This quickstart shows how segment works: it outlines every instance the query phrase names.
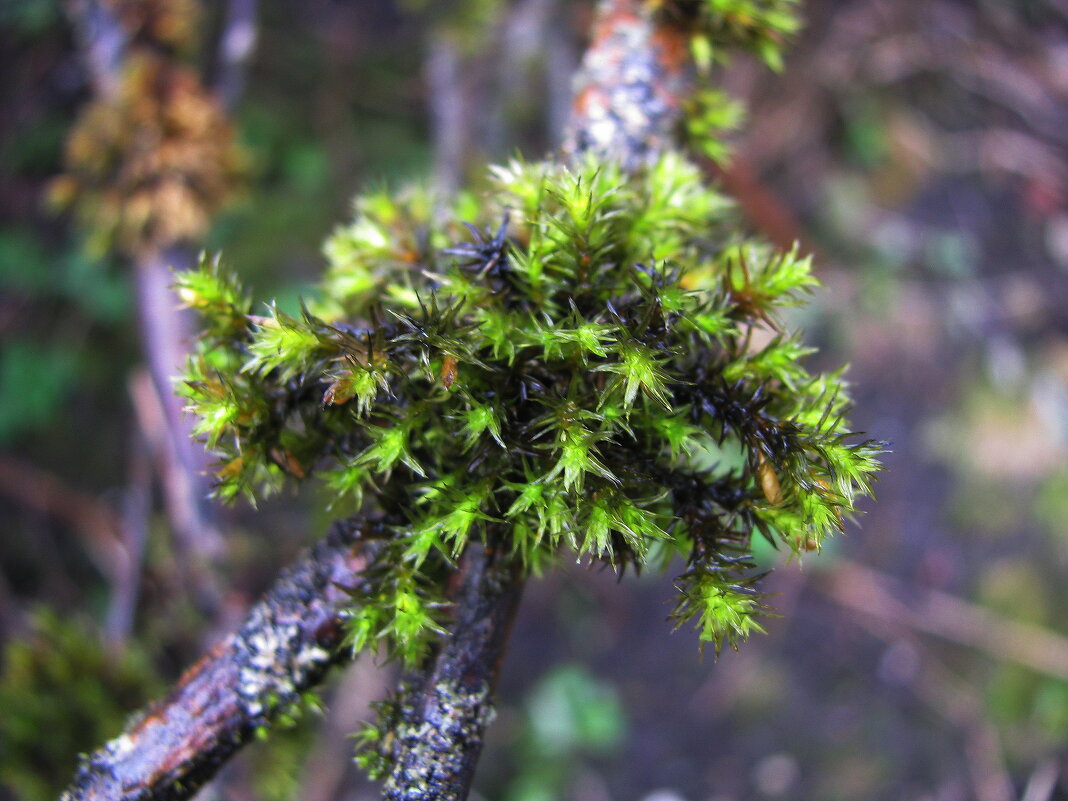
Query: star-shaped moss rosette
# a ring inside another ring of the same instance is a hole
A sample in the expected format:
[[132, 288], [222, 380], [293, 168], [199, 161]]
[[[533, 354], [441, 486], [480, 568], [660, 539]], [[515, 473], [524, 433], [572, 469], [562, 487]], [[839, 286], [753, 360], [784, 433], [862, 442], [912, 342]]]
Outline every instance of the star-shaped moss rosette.
[[390, 653], [414, 663], [440, 629], [443, 579], [467, 543], [477, 539], [509, 550], [533, 572], [561, 552], [619, 567], [666, 563], [679, 554], [686, 564], [677, 581], [676, 624], [695, 621], [702, 641], [733, 646], [760, 627], [756, 616], [765, 608], [750, 548], [755, 535], [799, 552], [814, 550], [852, 514], [857, 496], [868, 494], [882, 444], [853, 437], [845, 417], [850, 401], [840, 373], [809, 374], [803, 362], [810, 350], [780, 324], [777, 310], [800, 303], [815, 284], [808, 260], [735, 235], [730, 204], [681, 156], [671, 154], [631, 176], [607, 164], [514, 163], [493, 169], [493, 190], [477, 204], [467, 195], [457, 201], [454, 219], [476, 222], [436, 224], [426, 193], [374, 194], [357, 200], [355, 222], [338, 230], [325, 245], [330, 264], [317, 299], [294, 318], [274, 308], [255, 316], [249, 299], [215, 261], [179, 278], [180, 296], [204, 315], [204, 333], [184, 387], [200, 433], [220, 456], [218, 494], [260, 497], [290, 480], [319, 475], [338, 506], [383, 520], [391, 534], [375, 566], [373, 587], [351, 620], [357, 649], [383, 640]]

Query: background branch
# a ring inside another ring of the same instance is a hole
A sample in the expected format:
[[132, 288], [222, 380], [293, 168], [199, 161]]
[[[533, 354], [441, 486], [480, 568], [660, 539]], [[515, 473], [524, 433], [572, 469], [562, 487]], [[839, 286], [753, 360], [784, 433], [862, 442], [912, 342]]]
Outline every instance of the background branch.
[[193, 421], [183, 415], [181, 399], [174, 392], [173, 379], [182, 370], [193, 336], [195, 321], [190, 310], [179, 309], [177, 297], [171, 288], [175, 272], [193, 267], [192, 255], [186, 246], [174, 246], [164, 253], [146, 252], [135, 256], [134, 275], [142, 345], [155, 393], [155, 399], [143, 394], [139, 412], [153, 411], [154, 422], [146, 419], [146, 432], [154, 446], [167, 517], [188, 572], [197, 577], [193, 585], [195, 601], [203, 613], [212, 619], [222, 594], [209, 566], [222, 556], [224, 546], [209, 499], [210, 483], [207, 476], [210, 456], [192, 434]]
[[218, 44], [218, 62], [213, 87], [224, 108], [232, 112], [244, 90], [248, 65], [257, 42], [256, 18], [259, 0], [230, 0], [226, 5], [226, 16]]
[[90, 81], [96, 94], [104, 98], [115, 97], [120, 86], [126, 50], [129, 44], [128, 37], [111, 7], [106, 3], [99, 0], [72, 0], [69, 5], [69, 14], [87, 66]]
[[[949, 641], [977, 649], [996, 659], [1025, 666], [1042, 674], [1068, 681], [1068, 639], [1042, 627], [1005, 618], [947, 593], [908, 586], [882, 573], [840, 558], [833, 571], [815, 585], [837, 603], [875, 618], [909, 629], [935, 635]], [[901, 598], [913, 599], [908, 604]]]

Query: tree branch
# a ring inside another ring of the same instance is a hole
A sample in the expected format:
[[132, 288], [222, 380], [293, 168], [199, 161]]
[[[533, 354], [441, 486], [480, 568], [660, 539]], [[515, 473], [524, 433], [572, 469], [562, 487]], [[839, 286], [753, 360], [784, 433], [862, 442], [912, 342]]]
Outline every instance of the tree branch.
[[216, 514], [210, 501], [210, 456], [193, 435], [193, 420], [183, 415], [182, 402], [173, 389], [174, 376], [181, 374], [194, 334], [196, 321], [192, 309], [180, 309], [180, 302], [172, 287], [175, 272], [191, 269], [195, 260], [187, 247], [175, 245], [163, 253], [147, 252], [135, 256], [134, 275], [141, 340], [148, 369], [155, 389], [158, 425], [144, 429], [156, 452], [159, 476], [167, 517], [189, 574], [193, 577], [193, 595], [198, 607], [211, 619], [216, 613], [221, 593], [212, 565], [218, 562], [224, 551], [223, 538], [215, 523]]
[[467, 797], [482, 748], [484, 732], [495, 711], [492, 696], [510, 630], [519, 605], [523, 584], [522, 572], [518, 565], [500, 550], [473, 544], [465, 551], [456, 601], [456, 616], [451, 633], [427, 675], [419, 687], [409, 686], [402, 699], [403, 715], [396, 732], [392, 772], [384, 788], [383, 797], [391, 801], [458, 801]]
[[146, 708], [124, 733], [84, 759], [61, 801], [175, 801], [191, 797], [235, 752], [278, 715], [300, 702], [303, 693], [318, 684], [331, 666], [347, 658], [341, 614], [352, 602], [348, 590], [358, 585], [360, 573], [373, 555], [377, 524], [337, 522], [328, 536], [282, 574], [269, 591], [251, 610], [242, 627], [189, 669], [166, 698]]
[[77, 38], [82, 49], [94, 91], [99, 97], [114, 97], [120, 86], [124, 61], [129, 43], [129, 38], [109, 4], [100, 0], [72, 0], [69, 7], [70, 16]]
[[565, 136], [563, 151], [570, 158], [591, 153], [602, 159], [617, 161], [631, 171], [650, 162], [676, 143], [678, 125], [682, 116], [682, 103], [692, 87], [688, 37], [684, 29], [666, 15], [650, 9], [653, 4], [632, 0], [600, 0], [594, 25], [593, 36], [575, 79], [575, 92], [570, 121]]
[[224, 108], [232, 112], [244, 90], [248, 66], [258, 38], [256, 23], [258, 0], [230, 0], [226, 5], [226, 17], [218, 44], [218, 64], [213, 86]]
[[1038, 673], [1068, 682], [1068, 639], [1044, 627], [1008, 618], [944, 592], [924, 589], [904, 584], [883, 573], [845, 559], [837, 559], [833, 572], [829, 570], [815, 586], [839, 605], [906, 629], [928, 633], [978, 650], [997, 660], [1024, 666]]

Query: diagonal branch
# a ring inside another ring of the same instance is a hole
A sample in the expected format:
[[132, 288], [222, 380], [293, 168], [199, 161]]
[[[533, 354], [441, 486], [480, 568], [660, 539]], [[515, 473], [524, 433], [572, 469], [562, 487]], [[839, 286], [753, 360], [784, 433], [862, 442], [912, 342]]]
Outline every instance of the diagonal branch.
[[165, 698], [145, 709], [125, 732], [85, 759], [61, 801], [178, 801], [192, 796], [234, 753], [279, 714], [299, 703], [303, 694], [321, 681], [330, 666], [347, 659], [341, 613], [353, 603], [348, 590], [357, 586], [361, 572], [373, 555], [377, 524], [337, 522], [327, 537], [281, 574], [270, 590], [251, 610], [242, 627], [194, 665]]

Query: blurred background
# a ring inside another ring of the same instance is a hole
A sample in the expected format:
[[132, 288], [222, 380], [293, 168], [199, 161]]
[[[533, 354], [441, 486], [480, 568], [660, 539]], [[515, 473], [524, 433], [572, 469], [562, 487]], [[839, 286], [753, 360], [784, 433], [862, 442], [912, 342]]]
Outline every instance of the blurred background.
[[[991, 801], [1068, 799], [1068, 26], [1066, 0], [807, 0], [806, 25], [779, 76], [740, 56], [715, 78], [752, 109], [728, 168], [709, 171], [736, 197], [747, 226], [787, 246], [796, 239], [815, 255], [824, 289], [789, 321], [805, 330], [821, 369], [851, 363], [856, 429], [892, 443], [877, 495], [846, 535], [800, 565], [771, 550], [762, 554], [779, 617], [739, 652], [700, 658], [693, 633], [668, 631], [672, 576], [625, 577], [566, 566], [529, 585], [502, 677], [500, 709], [476, 781], [476, 797], [506, 801], [740, 801], [744, 799]], [[166, 440], [167, 405], [153, 394], [138, 311], [145, 254], [62, 211], [64, 156], [76, 120], [103, 90], [86, 65], [88, 48], [59, 0], [3, 0], [0, 4], [0, 483], [0, 799], [49, 800], [68, 781], [77, 755], [119, 732], [127, 715], [171, 683], [328, 524], [322, 496], [308, 488], [260, 506], [200, 509], [183, 523]], [[235, 191], [202, 223], [201, 245], [222, 253], [260, 297], [293, 309], [321, 270], [320, 246], [359, 190], [429, 178], [443, 193], [480, 178], [482, 165], [520, 151], [535, 158], [557, 145], [593, 4], [560, 0], [448, 3], [233, 0], [204, 6], [179, 58], [222, 95], [237, 138]], [[351, 768], [351, 733], [392, 684], [391, 671], [364, 659], [323, 689], [324, 707], [239, 757], [201, 798], [355, 800], [378, 796]]]

